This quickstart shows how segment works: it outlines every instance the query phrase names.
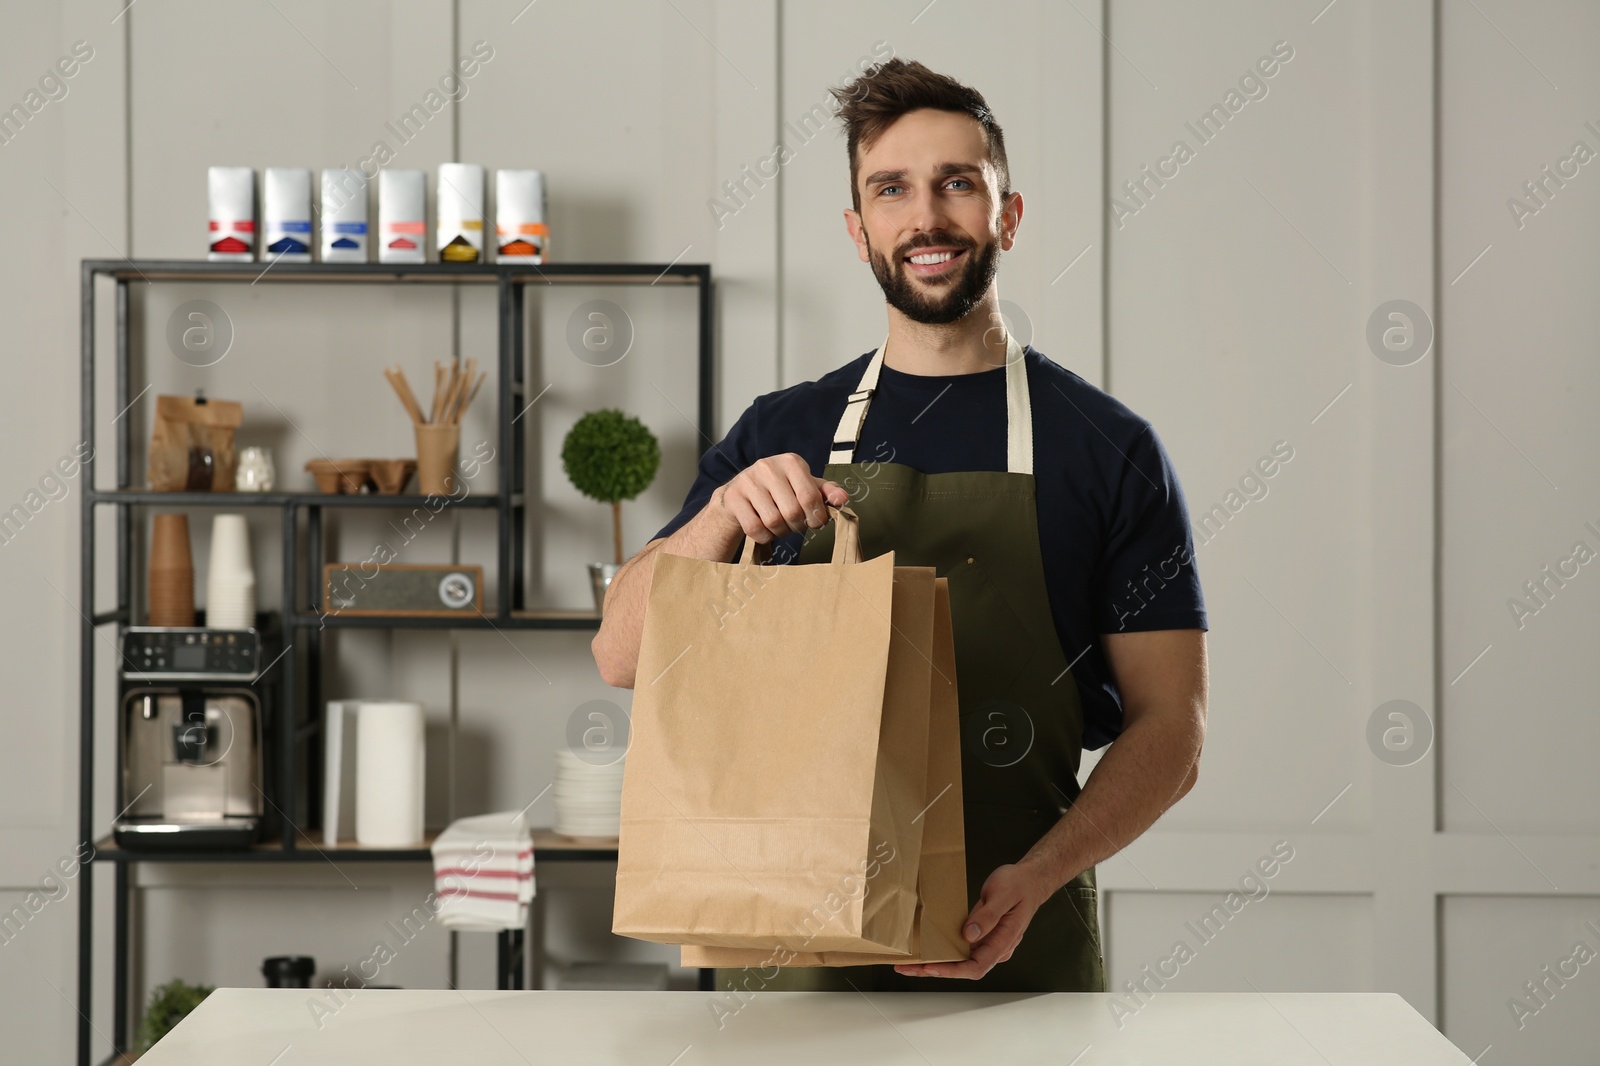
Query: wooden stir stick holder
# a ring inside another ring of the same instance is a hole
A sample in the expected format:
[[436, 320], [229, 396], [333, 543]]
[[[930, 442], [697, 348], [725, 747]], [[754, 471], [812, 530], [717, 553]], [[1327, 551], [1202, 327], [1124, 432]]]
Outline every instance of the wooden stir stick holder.
[[476, 358], [468, 358], [463, 366], [459, 360], [452, 360], [448, 367], [436, 359], [434, 369], [435, 387], [428, 418], [424, 416], [402, 368], [385, 369], [384, 373], [413, 422], [417, 451], [417, 468], [420, 492], [430, 495], [453, 495], [458, 487], [455, 472], [459, 454], [460, 422], [487, 374], [478, 372]]

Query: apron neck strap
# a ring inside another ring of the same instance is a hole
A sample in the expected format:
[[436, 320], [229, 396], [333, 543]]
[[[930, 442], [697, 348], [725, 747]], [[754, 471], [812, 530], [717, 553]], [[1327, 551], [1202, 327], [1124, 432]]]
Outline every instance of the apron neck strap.
[[[1033, 450], [1030, 400], [1023, 347], [1007, 332], [1006, 381], [1007, 419], [1007, 470], [1013, 473], [1033, 474]], [[849, 465], [853, 462], [869, 403], [876, 390], [887, 344], [887, 337], [867, 365], [856, 391], [850, 394], [832, 441], [828, 463]]]

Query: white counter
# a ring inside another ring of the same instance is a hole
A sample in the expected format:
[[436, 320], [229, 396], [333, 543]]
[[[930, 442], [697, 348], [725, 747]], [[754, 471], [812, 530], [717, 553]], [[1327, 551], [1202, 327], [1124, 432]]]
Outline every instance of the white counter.
[[367, 990], [343, 994], [343, 1007], [314, 1010], [328, 990], [219, 989], [142, 1059], [139, 1066], [348, 1066], [440, 1066], [444, 1064], [694, 1066], [906, 1064], [910, 1066], [1046, 1064], [1065, 1066], [1470, 1066], [1470, 1061], [1397, 995], [1378, 993], [1160, 993], [1135, 1014], [1115, 1018], [1108, 1004], [1129, 1000], [1104, 994], [877, 993], [761, 992], [737, 1000], [722, 992], [656, 992]]

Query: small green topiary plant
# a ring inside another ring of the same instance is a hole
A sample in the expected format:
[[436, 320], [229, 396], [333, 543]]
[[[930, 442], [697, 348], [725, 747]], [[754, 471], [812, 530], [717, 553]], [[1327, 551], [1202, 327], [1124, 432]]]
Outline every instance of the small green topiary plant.
[[154, 990], [139, 1027], [139, 1049], [141, 1053], [149, 1050], [209, 995], [215, 986], [203, 985], [190, 985], [180, 979], [175, 979]]
[[615, 409], [602, 409], [585, 414], [569, 431], [564, 441], [561, 454], [564, 470], [572, 484], [585, 496], [613, 506], [615, 563], [624, 563], [622, 543], [621, 501], [635, 498], [650, 485], [659, 467], [660, 450], [657, 438], [640, 420]]

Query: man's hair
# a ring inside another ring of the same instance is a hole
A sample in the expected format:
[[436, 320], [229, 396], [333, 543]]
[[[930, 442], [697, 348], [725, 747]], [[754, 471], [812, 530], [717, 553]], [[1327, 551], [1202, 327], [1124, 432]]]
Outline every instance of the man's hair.
[[838, 114], [844, 123], [850, 167], [850, 180], [853, 206], [858, 213], [861, 207], [858, 177], [860, 154], [872, 147], [892, 123], [908, 112], [928, 108], [966, 114], [982, 125], [990, 158], [997, 175], [1002, 203], [1012, 192], [1002, 130], [980, 92], [932, 70], [917, 61], [895, 57], [874, 66], [844, 86], [830, 90], [839, 105]]

